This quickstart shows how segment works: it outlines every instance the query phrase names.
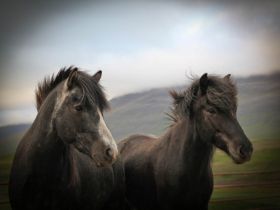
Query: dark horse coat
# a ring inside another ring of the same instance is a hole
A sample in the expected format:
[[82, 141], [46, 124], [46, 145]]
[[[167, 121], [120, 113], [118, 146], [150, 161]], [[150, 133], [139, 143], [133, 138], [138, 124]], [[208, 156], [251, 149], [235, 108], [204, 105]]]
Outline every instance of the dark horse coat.
[[62, 69], [57, 76], [45, 80], [37, 89], [37, 102], [38, 114], [34, 122], [21, 141], [15, 154], [10, 177], [9, 192], [12, 209], [32, 209], [36, 210], [65, 209], [122, 209], [124, 194], [124, 173], [120, 161], [116, 159], [117, 149], [113, 139], [103, 120], [102, 112], [108, 105], [101, 88], [98, 83], [101, 76], [101, 71], [92, 76], [77, 70], [77, 68]]
[[206, 73], [199, 80], [195, 81], [187, 90], [182, 93], [170, 92], [174, 99], [174, 106], [171, 116], [174, 122], [162, 137], [154, 137], [142, 135], [134, 135], [127, 138], [120, 142], [118, 146], [124, 163], [126, 182], [126, 196], [132, 209], [145, 210], [165, 210], [186, 209], [199, 210], [208, 208], [208, 204], [213, 188], [213, 179], [211, 166], [211, 162], [214, 146], [219, 148], [228, 153], [236, 163], [242, 163], [249, 160], [252, 152], [252, 146], [240, 126], [236, 118], [236, 92], [235, 87], [228, 76], [221, 78], [212, 76], [208, 78]]

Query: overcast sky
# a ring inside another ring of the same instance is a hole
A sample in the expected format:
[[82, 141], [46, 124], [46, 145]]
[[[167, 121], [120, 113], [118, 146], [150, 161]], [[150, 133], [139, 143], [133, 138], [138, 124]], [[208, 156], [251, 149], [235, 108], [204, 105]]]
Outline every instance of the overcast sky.
[[104, 1], [78, 2], [48, 1], [39, 0], [13, 4], [6, 4], [1, 2], [0, 39], [0, 68], [1, 72], [0, 83], [0, 125], [29, 121], [33, 119], [36, 113], [34, 103], [34, 90], [38, 82], [42, 80], [44, 76], [55, 73], [63, 66], [75, 65], [93, 74], [99, 69], [103, 70], [102, 84], [106, 89], [107, 94], [110, 98], [131, 92], [145, 90], [150, 88], [183, 84], [188, 81], [187, 75], [199, 75], [205, 72], [217, 74], [225, 74], [230, 73], [236, 76], [245, 76], [255, 74], [266, 74], [280, 69], [280, 1], [227, 1], [184, 1]]

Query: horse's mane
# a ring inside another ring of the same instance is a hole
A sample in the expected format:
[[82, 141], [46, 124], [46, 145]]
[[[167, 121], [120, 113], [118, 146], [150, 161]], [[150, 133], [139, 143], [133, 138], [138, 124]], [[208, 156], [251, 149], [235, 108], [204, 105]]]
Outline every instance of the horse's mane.
[[36, 90], [35, 89], [36, 103], [36, 107], [38, 111], [45, 99], [52, 90], [61, 82], [66, 79], [67, 79], [74, 67], [70, 66], [72, 67], [67, 68], [65, 67], [61, 69], [60, 70], [55, 76], [54, 74], [51, 76], [45, 77], [42, 82], [39, 83]]
[[56, 87], [63, 81], [69, 77], [72, 71], [77, 71], [77, 74], [75, 74], [75, 79], [80, 87], [82, 88], [85, 95], [86, 95], [87, 99], [90, 104], [97, 103], [97, 104], [100, 109], [102, 113], [104, 109], [109, 108], [109, 104], [103, 91], [103, 90], [102, 86], [95, 82], [93, 78], [85, 72], [80, 71], [79, 72], [77, 67], [71, 66], [68, 68], [64, 67], [55, 75], [49, 76], [44, 78], [42, 82], [39, 83], [35, 92], [36, 100], [36, 106], [37, 110], [39, 110], [44, 101], [50, 92]]
[[[236, 86], [228, 76], [224, 78], [216, 76], [208, 76], [208, 87], [206, 93], [207, 99], [207, 103], [216, 107], [223, 111], [227, 110], [231, 110], [236, 111], [237, 107], [237, 91]], [[173, 90], [169, 92], [173, 100], [173, 105], [171, 109], [171, 112], [167, 113], [168, 117], [170, 118], [173, 123], [176, 122], [184, 116], [191, 116], [192, 112], [192, 105], [199, 96], [200, 92], [200, 86], [199, 79], [194, 79], [193, 83], [185, 90], [180, 92]]]

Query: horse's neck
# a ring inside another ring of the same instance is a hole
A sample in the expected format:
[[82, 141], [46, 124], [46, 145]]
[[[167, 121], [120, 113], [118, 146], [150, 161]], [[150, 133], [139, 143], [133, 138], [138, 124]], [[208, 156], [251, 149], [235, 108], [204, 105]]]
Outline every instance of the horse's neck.
[[210, 165], [212, 158], [213, 150], [213, 146], [200, 138], [196, 131], [196, 125], [188, 119], [185, 118], [174, 124], [167, 133], [166, 143], [165, 145], [169, 148], [165, 151], [169, 152], [168, 157], [177, 156], [177, 158], [171, 158], [177, 161], [177, 163], [173, 163], [175, 167], [180, 167], [181, 173], [186, 173], [191, 174], [196, 177], [203, 176], [211, 170]]
[[67, 145], [58, 137], [57, 133], [53, 127], [53, 113], [55, 108], [57, 93], [56, 91], [53, 91], [46, 99], [42, 105], [26, 137], [28, 142], [30, 143], [30, 149], [34, 155], [35, 167], [37, 167], [41, 162], [43, 167], [42, 171], [50, 169], [48, 168], [59, 169], [55, 167], [64, 167], [64, 165], [68, 165], [69, 168], [69, 162], [72, 163], [71, 159], [68, 158], [71, 156], [71, 148]]
[[[40, 135], [32, 137], [37, 138], [33, 145], [36, 148], [34, 152], [34, 159], [33, 166], [33, 171], [36, 171], [37, 174], [40, 174], [48, 179], [61, 180], [60, 185], [62, 182], [69, 187], [76, 187], [79, 182], [79, 176], [77, 166], [77, 162], [76, 155], [72, 146], [64, 143], [57, 135], [55, 131], [50, 132], [45, 132], [45, 137], [43, 133]], [[44, 175], [48, 174], [48, 176]]]
[[52, 121], [53, 121], [54, 110], [57, 102], [56, 103], [57, 97], [57, 90], [54, 90], [48, 95], [44, 102], [41, 106], [35, 119], [30, 129], [32, 136], [36, 137], [35, 138], [41, 135], [45, 136], [51, 134], [53, 131]]
[[58, 136], [56, 132], [52, 129], [51, 120], [51, 113], [45, 112], [47, 113], [39, 113], [32, 126], [31, 131], [28, 136], [28, 140], [30, 141], [31, 150], [34, 155], [34, 159], [33, 160], [40, 164], [40, 162], [44, 163], [43, 167], [44, 166], [47, 171], [49, 167], [53, 167], [57, 164], [61, 164], [61, 160], [65, 159], [66, 150], [66, 146]]

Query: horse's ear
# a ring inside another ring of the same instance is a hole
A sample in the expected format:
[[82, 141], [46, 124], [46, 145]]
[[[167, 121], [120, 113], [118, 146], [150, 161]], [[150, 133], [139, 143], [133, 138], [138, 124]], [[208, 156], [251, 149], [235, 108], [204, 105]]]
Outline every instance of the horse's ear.
[[201, 93], [202, 95], [206, 94], [206, 93], [208, 86], [209, 81], [208, 78], [207, 73], [206, 73], [202, 75], [199, 82], [200, 83], [200, 87]]
[[226, 74], [228, 75], [224, 76], [224, 80], [229, 81], [230, 81], [230, 78], [231, 74]]
[[92, 77], [97, 83], [100, 81], [102, 75], [102, 71], [100, 69], [99, 71], [95, 73]]
[[78, 68], [74, 68], [69, 75], [69, 76], [67, 80], [67, 85], [68, 89], [74, 88], [73, 87], [75, 83], [76, 77], [78, 72]]

